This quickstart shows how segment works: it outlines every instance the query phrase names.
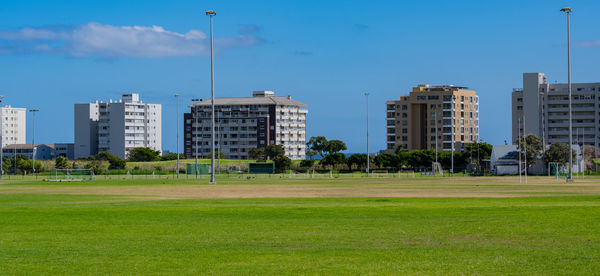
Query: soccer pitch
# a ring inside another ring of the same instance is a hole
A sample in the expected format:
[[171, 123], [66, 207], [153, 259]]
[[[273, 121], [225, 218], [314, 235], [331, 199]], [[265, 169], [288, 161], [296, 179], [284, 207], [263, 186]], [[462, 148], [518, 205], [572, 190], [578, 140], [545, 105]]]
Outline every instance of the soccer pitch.
[[588, 178], [568, 184], [548, 177], [530, 177], [527, 184], [519, 184], [515, 177], [482, 178], [376, 178], [290, 179], [274, 176], [253, 178], [217, 178], [218, 185], [206, 185], [206, 179], [118, 179], [71, 183], [52, 183], [29, 180], [0, 182], [0, 274], [216, 274], [221, 275], [350, 274], [596, 274], [600, 269], [600, 180]]

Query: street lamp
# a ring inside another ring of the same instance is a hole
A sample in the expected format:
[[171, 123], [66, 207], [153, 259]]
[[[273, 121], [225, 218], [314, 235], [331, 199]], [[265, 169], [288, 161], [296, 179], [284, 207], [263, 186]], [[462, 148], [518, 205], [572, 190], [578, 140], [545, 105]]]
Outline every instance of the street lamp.
[[572, 150], [572, 99], [571, 76], [571, 71], [570, 48], [570, 15], [572, 10], [570, 7], [566, 7], [559, 10], [566, 13], [567, 27], [567, 42], [568, 74], [568, 96], [569, 104], [568, 102], [569, 110], [569, 166], [568, 170], [569, 174], [566, 182], [573, 182], [573, 174], [572, 169], [573, 165]]
[[364, 93], [366, 97], [366, 141], [367, 155], [366, 153], [367, 161], [367, 167], [366, 169], [367, 173], [367, 177], [371, 176], [370, 175], [370, 162], [369, 143], [369, 125], [368, 112], [369, 114], [368, 107], [368, 99], [369, 93], [367, 92], [365, 93]]
[[177, 159], [176, 174], [178, 180], [179, 178], [180, 163], [179, 150], [179, 113], [178, 109], [179, 105], [178, 102], [179, 94], [175, 94], [174, 96], [176, 100], [176, 129], [177, 127], [176, 136], [176, 143]]
[[215, 109], [214, 86], [214, 60], [213, 51], [214, 53], [213, 46], [213, 17], [217, 13], [213, 10], [209, 10], [205, 12], [208, 17], [209, 15], [210, 21], [210, 45], [211, 67], [211, 102], [212, 114], [211, 119], [212, 123], [211, 128], [211, 172], [211, 177], [210, 184], [216, 184], [215, 179]]
[[35, 174], [35, 157], [36, 153], [35, 139], [35, 114], [40, 110], [38, 109], [33, 109], [29, 110], [33, 115], [33, 125], [32, 123], [33, 129], [32, 148], [32, 174], [36, 175]]
[[[198, 127], [198, 113], [197, 115], [198, 106], [196, 106], [192, 105], [192, 110], [194, 118], [194, 122], [195, 126], [192, 127], [192, 133], [191, 137], [196, 137], [195, 138], [195, 143], [194, 141], [195, 147], [195, 174], [197, 179], [198, 177], [198, 139], [199, 137], [197, 129]], [[197, 102], [195, 103], [202, 101], [201, 99], [192, 99], [192, 102]], [[196, 130], [196, 135], [194, 136], [194, 130]]]

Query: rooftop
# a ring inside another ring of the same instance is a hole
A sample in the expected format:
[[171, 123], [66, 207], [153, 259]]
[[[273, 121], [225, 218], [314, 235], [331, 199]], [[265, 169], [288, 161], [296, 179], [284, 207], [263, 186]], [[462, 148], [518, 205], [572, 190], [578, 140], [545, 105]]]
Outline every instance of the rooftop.
[[[298, 101], [291, 98], [291, 96], [284, 97], [278, 96], [274, 96], [274, 91], [254, 91], [252, 97], [227, 97], [215, 98], [215, 105], [290, 105], [303, 107], [308, 105]], [[205, 99], [198, 102], [190, 106], [207, 106], [212, 104], [211, 99]]]

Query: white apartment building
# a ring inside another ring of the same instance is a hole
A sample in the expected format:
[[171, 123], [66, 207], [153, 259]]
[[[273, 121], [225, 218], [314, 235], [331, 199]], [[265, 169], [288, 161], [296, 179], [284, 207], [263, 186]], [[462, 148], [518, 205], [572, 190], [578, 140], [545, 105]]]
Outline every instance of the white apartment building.
[[139, 94], [123, 94], [121, 99], [117, 101], [86, 103], [88, 104], [75, 104], [75, 158], [85, 157], [102, 152], [110, 152], [121, 158], [126, 158], [130, 149], [141, 147], [146, 147], [160, 151], [162, 147], [162, 136], [161, 105], [143, 103], [139, 98]]
[[9, 105], [2, 107], [0, 107], [0, 121], [1, 119], [0, 128], [0, 139], [3, 147], [6, 147], [7, 145], [20, 144], [26, 144], [26, 108], [14, 108]]
[[[556, 142], [568, 143], [568, 128], [569, 124], [568, 103], [568, 83], [548, 83], [546, 76], [542, 73], [523, 73], [523, 88], [512, 89], [512, 143], [518, 143], [519, 134], [534, 134], [542, 139], [545, 144]], [[573, 144], [600, 146], [600, 82], [595, 83], [572, 83], [572, 118]]]
[[[273, 91], [254, 91], [252, 97], [220, 98], [215, 99], [216, 124], [215, 143], [216, 151], [221, 151], [228, 159], [248, 159], [248, 151], [253, 148], [263, 148], [271, 144], [283, 145], [287, 157], [294, 160], [305, 159], [306, 143], [306, 125], [307, 105], [293, 99], [289, 96], [285, 97], [276, 97]], [[209, 99], [190, 105], [191, 112], [184, 115], [184, 129], [185, 139], [184, 152], [187, 158], [195, 158], [197, 141], [199, 157], [210, 157], [211, 147], [211, 100]]]

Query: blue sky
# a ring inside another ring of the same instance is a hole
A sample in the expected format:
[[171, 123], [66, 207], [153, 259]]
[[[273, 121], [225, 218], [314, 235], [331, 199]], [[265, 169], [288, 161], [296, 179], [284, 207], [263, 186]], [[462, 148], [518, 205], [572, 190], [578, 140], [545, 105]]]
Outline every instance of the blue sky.
[[[117, 99], [124, 92], [139, 92], [144, 102], [163, 104], [163, 149], [175, 150], [175, 92], [180, 93], [182, 109], [193, 98], [207, 98], [210, 94], [210, 67], [206, 47], [208, 20], [203, 11], [213, 8], [217, 13], [214, 29], [219, 48], [215, 61], [217, 96], [249, 96], [253, 90], [274, 90], [277, 95], [288, 95], [309, 105], [307, 136], [321, 135], [346, 142], [350, 152], [364, 151], [364, 91], [370, 92], [371, 149], [385, 148], [385, 101], [407, 93], [418, 83], [464, 85], [476, 90], [480, 96], [481, 138], [497, 145], [510, 138], [510, 91], [522, 85], [522, 72], [545, 72], [550, 81], [566, 82], [565, 18], [558, 9], [569, 4], [574, 10], [572, 21], [573, 82], [600, 82], [600, 1], [378, 1], [59, 1], [3, 1], [0, 18], [0, 94], [5, 96], [5, 102], [14, 106], [40, 109], [35, 140], [44, 143], [73, 142], [73, 104], [100, 100]], [[31, 142], [31, 126], [29, 122], [27, 142]], [[130, 41], [129, 33], [143, 40]]]

